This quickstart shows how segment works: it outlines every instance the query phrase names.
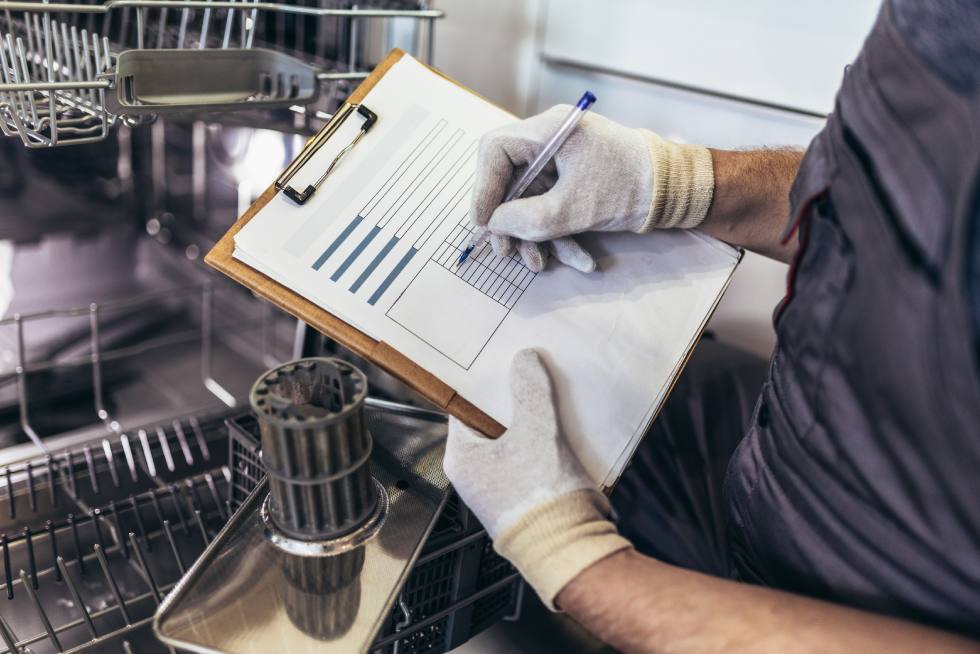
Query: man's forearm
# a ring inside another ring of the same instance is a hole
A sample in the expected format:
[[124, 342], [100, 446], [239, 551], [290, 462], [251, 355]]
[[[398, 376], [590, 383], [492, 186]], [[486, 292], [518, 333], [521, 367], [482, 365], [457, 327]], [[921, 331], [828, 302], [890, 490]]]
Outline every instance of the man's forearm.
[[743, 151], [711, 150], [714, 172], [715, 186], [711, 206], [700, 229], [722, 240], [778, 260], [788, 262], [796, 251], [796, 239], [785, 245], [780, 244], [780, 235], [787, 223], [789, 211], [789, 190], [800, 166], [803, 155], [802, 151], [790, 149], [767, 149]]
[[980, 643], [918, 625], [778, 591], [716, 578], [668, 565], [626, 549], [597, 562], [574, 578], [558, 595], [557, 604], [581, 624], [614, 647], [625, 652], [801, 652], [818, 651], [911, 653], [928, 652], [980, 652]]

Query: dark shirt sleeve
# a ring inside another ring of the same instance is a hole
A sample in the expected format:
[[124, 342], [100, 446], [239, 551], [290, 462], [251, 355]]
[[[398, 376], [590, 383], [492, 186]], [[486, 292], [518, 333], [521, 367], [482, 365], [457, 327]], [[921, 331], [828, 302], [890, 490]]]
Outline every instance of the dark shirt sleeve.
[[[980, 91], [980, 0], [890, 0], [895, 25], [916, 53], [953, 89], [962, 94], [975, 97]], [[973, 215], [969, 232], [970, 241], [965, 272], [974, 327], [976, 362], [980, 368], [980, 190], [976, 190], [973, 199]]]
[[944, 80], [957, 91], [969, 95], [975, 94], [980, 86], [980, 0], [890, 0], [895, 25], [912, 49]]

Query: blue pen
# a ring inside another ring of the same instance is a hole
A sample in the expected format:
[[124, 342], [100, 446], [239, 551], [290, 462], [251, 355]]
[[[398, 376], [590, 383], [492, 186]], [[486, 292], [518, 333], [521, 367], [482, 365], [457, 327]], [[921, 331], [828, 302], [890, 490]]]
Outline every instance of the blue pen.
[[[523, 194], [557, 152], [582, 119], [592, 104], [596, 101], [596, 96], [587, 90], [578, 102], [571, 110], [554, 134], [546, 143], [522, 175], [507, 192], [503, 202], [514, 200]], [[458, 260], [457, 265], [461, 265], [475, 249], [483, 245], [488, 240], [490, 233], [486, 227], [477, 227], [473, 232], [468, 245], [464, 249]]]

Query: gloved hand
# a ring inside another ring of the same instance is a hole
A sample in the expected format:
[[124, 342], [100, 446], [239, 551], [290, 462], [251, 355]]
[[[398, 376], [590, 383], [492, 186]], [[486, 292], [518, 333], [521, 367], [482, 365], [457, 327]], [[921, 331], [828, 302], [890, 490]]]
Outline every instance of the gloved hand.
[[[469, 217], [476, 225], [488, 227], [492, 231], [491, 243], [497, 255], [510, 255], [516, 246], [527, 266], [537, 272], [544, 267], [549, 250], [561, 262], [586, 272], [596, 269], [594, 259], [569, 236], [586, 231], [630, 231], [642, 234], [656, 228], [690, 228], [702, 223], [710, 206], [714, 187], [711, 153], [705, 147], [672, 143], [649, 131], [625, 127], [592, 112], [586, 115], [556, 154], [550, 176], [558, 180], [544, 192], [534, 196], [534, 185], [524, 198], [501, 204], [512, 179], [529, 163], [567, 115], [571, 106], [559, 105], [531, 118], [484, 134], [479, 146], [476, 173]], [[547, 177], [548, 167], [539, 179]]]
[[630, 545], [605, 517], [609, 510], [608, 500], [597, 489], [560, 433], [551, 382], [545, 365], [535, 351], [528, 349], [518, 353], [512, 362], [511, 375], [514, 410], [510, 428], [498, 439], [490, 439], [473, 431], [454, 418], [450, 418], [449, 434], [443, 467], [461, 498], [480, 520], [494, 541], [495, 549], [514, 564], [550, 608], [554, 609], [554, 599], [566, 584], [591, 564]]

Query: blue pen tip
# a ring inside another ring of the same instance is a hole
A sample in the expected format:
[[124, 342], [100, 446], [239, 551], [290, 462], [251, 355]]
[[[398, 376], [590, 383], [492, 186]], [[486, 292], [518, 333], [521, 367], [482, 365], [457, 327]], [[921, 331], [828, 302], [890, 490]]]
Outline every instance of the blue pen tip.
[[580, 99], [577, 104], [578, 108], [583, 110], [587, 109], [595, 102], [597, 98], [591, 91], [586, 91]]

